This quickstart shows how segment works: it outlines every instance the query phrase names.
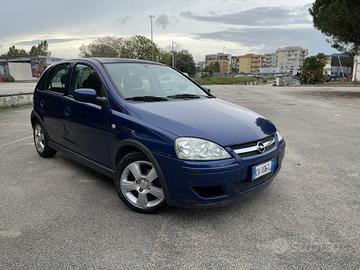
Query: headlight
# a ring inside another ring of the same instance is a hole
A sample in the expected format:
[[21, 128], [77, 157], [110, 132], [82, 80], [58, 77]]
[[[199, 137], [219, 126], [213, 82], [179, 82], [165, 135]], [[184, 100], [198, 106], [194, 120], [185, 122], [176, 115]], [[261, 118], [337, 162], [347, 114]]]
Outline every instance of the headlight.
[[179, 159], [190, 160], [218, 160], [231, 158], [230, 154], [222, 147], [216, 144], [209, 141], [197, 138], [185, 137], [180, 137], [175, 140], [175, 147], [177, 155]]
[[279, 131], [277, 129], [276, 135], [279, 142], [283, 140], [283, 138]]

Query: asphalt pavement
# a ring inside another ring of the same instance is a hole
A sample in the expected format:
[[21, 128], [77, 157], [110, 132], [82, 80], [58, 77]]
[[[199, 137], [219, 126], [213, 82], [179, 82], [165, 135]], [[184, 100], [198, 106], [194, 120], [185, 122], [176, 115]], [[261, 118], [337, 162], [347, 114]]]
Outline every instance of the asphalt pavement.
[[272, 120], [280, 129], [287, 142], [287, 148], [282, 171], [269, 187], [244, 200], [238, 201], [228, 207], [204, 210], [171, 208], [157, 215], [146, 215], [132, 212], [121, 203], [113, 187], [112, 180], [82, 166], [60, 154], [51, 159], [42, 159], [36, 154], [32, 141], [32, 132], [29, 120], [31, 108], [25, 107], [0, 111], [0, 269], [277, 269], [360, 269], [360, 88], [279, 88], [268, 86], [210, 86], [216, 96], [251, 109]]

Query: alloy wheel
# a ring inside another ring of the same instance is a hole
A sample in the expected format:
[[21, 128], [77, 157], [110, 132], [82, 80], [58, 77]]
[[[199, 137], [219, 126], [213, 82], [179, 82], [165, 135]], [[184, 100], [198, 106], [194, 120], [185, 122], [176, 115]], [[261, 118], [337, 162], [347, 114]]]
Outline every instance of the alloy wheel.
[[120, 184], [120, 189], [125, 198], [134, 206], [142, 209], [146, 209], [154, 207], [158, 205], [164, 201], [164, 195], [163, 190], [160, 183], [159, 178], [154, 167], [151, 162], [145, 161], [136, 161], [129, 164], [123, 171], [121, 175]]
[[36, 124], [35, 128], [34, 129], [34, 136], [35, 146], [38, 152], [43, 153], [45, 148], [45, 138], [43, 130], [41, 126], [42, 125]]

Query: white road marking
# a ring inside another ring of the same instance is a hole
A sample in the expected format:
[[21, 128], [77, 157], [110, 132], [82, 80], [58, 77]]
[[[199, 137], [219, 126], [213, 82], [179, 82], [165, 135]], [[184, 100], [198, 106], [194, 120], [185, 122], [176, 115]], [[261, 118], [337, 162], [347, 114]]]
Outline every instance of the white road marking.
[[15, 143], [20, 142], [27, 140], [31, 138], [33, 138], [33, 136], [26, 136], [28, 137], [24, 137], [10, 142], [6, 143], [0, 145], [0, 149], [1, 148], [5, 146], [11, 145]]

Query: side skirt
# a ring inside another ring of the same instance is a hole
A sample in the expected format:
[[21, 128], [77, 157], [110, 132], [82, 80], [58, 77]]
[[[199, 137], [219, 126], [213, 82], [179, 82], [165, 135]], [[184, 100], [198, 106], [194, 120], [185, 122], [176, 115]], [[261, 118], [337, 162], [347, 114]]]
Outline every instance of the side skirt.
[[82, 156], [81, 155], [70, 150], [54, 142], [50, 141], [49, 142], [49, 146], [54, 149], [58, 151], [63, 153], [79, 163], [96, 171], [109, 177], [113, 178], [114, 176], [114, 171], [87, 158]]

